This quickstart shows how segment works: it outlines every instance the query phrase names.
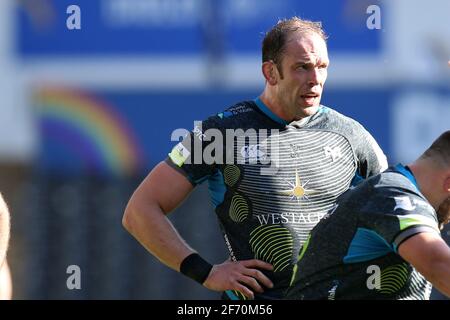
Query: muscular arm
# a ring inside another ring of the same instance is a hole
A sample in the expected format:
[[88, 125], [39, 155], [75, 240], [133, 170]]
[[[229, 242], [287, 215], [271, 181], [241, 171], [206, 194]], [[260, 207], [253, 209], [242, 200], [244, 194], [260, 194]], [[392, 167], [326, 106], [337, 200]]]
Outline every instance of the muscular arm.
[[432, 283], [434, 287], [447, 296], [450, 297], [450, 249], [440, 236], [434, 233], [420, 233], [411, 237], [401, 244], [398, 251], [402, 258], [412, 264], [426, 279]]
[[145, 248], [163, 263], [173, 269], [179, 271], [180, 264], [185, 257], [194, 252], [181, 237], [165, 215], [171, 212], [189, 195], [193, 188], [189, 181], [179, 173], [164, 162], [160, 162], [150, 173], [136, 190], [132, 196], [127, 206], [123, 219], [123, 225]]
[[[128, 203], [123, 219], [123, 225], [145, 248], [163, 263], [174, 270], [179, 271], [181, 262], [190, 254], [195, 252], [181, 237], [166, 216], [178, 206], [189, 194], [193, 188], [192, 184], [182, 175], [162, 161], [157, 165], [136, 190]], [[257, 268], [262, 269], [272, 270], [272, 266], [265, 262], [256, 259], [236, 262], [227, 261], [218, 265], [214, 265], [208, 277], [203, 285], [208, 288], [215, 291], [238, 290], [248, 297], [253, 298], [253, 291], [260, 292], [264, 291], [260, 284], [272, 287], [271, 281]]]
[[8, 244], [10, 233], [10, 218], [8, 209], [0, 193], [0, 269], [5, 259], [8, 246]]

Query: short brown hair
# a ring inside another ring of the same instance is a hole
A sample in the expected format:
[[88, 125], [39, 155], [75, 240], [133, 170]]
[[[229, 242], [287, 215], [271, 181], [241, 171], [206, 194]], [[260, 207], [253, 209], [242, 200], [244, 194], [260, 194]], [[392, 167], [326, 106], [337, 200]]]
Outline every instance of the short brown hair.
[[315, 22], [301, 19], [301, 18], [295, 16], [291, 18], [279, 20], [275, 26], [265, 34], [262, 44], [262, 63], [272, 60], [276, 65], [281, 75], [281, 65], [282, 57], [287, 39], [290, 34], [297, 31], [305, 34], [312, 33], [316, 33], [326, 42], [327, 36], [322, 27], [321, 22]]
[[432, 158], [440, 160], [441, 163], [446, 166], [450, 166], [450, 130], [440, 135], [433, 143], [424, 153], [420, 158]]

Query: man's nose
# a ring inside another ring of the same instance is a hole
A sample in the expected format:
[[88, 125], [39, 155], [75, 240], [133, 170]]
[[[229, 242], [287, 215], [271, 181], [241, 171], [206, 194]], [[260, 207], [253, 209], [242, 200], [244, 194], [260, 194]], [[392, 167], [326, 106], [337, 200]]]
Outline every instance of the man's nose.
[[321, 81], [321, 73], [319, 68], [312, 68], [310, 72], [308, 81], [311, 86], [313, 86], [318, 85]]

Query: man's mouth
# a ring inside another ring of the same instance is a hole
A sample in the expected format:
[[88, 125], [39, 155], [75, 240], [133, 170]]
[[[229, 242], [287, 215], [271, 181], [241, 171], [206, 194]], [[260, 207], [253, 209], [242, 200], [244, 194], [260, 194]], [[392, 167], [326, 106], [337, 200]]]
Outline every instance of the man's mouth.
[[307, 105], [315, 105], [316, 101], [316, 100], [320, 95], [316, 93], [307, 93], [301, 96], [304, 101], [305, 101]]
[[302, 98], [307, 99], [315, 98], [319, 97], [319, 94], [315, 93], [309, 93], [302, 95]]

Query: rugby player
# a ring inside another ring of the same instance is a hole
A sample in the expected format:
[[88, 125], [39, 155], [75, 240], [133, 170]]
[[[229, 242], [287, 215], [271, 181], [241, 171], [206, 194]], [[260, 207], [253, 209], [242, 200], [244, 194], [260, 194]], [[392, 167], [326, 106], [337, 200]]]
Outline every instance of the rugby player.
[[[262, 46], [262, 73], [265, 79], [265, 87], [261, 95], [253, 100], [241, 101], [202, 122], [184, 140], [174, 147], [167, 158], [153, 169], [133, 194], [124, 213], [123, 225], [144, 247], [166, 265], [188, 276], [212, 290], [225, 292], [224, 299], [260, 298], [265, 299], [281, 298], [289, 285], [293, 268], [300, 248], [310, 231], [334, 204], [336, 198], [354, 184], [387, 168], [386, 158], [372, 136], [356, 121], [320, 104], [329, 62], [325, 34], [320, 23], [294, 18], [280, 21], [265, 35]], [[212, 265], [184, 241], [166, 216], [178, 206], [196, 186], [208, 180], [213, 205], [230, 255], [230, 260]]]
[[292, 285], [285, 298], [292, 299], [429, 299], [433, 285], [444, 294], [450, 297], [450, 249], [441, 237], [440, 232], [444, 224], [449, 222], [450, 216], [450, 131], [446, 131], [413, 163], [406, 166], [399, 164], [363, 182], [353, 189], [346, 192], [338, 199], [337, 204], [312, 231], [310, 237], [303, 246], [294, 273]]

